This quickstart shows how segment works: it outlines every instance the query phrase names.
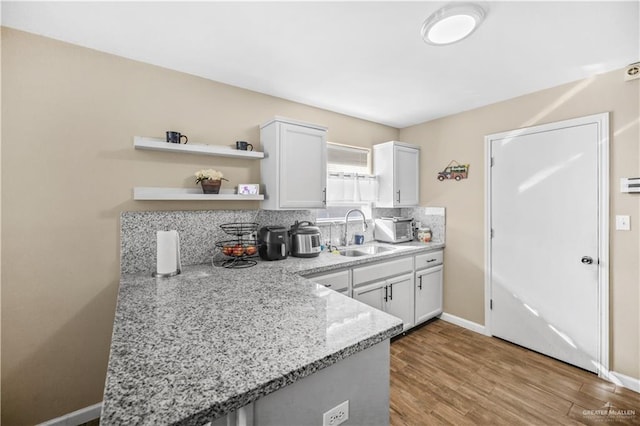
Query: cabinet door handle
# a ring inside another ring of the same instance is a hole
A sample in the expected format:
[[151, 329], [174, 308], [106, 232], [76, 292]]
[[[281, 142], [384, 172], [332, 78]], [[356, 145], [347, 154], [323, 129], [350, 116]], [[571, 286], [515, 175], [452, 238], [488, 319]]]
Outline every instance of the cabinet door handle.
[[329, 287], [331, 287], [331, 284], [323, 284], [324, 286], [328, 288]]
[[422, 290], [422, 275], [420, 275], [419, 278], [419, 289]]
[[326, 207], [327, 197], [327, 189], [326, 186], [323, 190], [323, 198], [322, 202]]
[[430, 259], [425, 262], [427, 263], [431, 263], [436, 261], [438, 259]]
[[391, 284], [389, 285], [390, 291], [389, 296], [389, 300], [392, 300], [393, 292], [393, 284]]
[[400, 203], [401, 197], [400, 192], [402, 191], [398, 190], [397, 193], [397, 202]]
[[385, 291], [384, 301], [387, 302], [388, 300], [388, 286], [386, 286], [384, 287]]

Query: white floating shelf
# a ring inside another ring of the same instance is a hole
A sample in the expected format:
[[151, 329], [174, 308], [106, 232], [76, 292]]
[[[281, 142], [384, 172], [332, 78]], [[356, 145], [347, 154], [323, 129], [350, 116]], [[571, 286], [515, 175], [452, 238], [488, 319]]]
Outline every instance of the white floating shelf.
[[209, 200], [228, 201], [232, 200], [237, 201], [250, 201], [263, 200], [265, 196], [261, 194], [251, 195], [243, 195], [234, 193], [233, 190], [221, 190], [221, 194], [204, 194], [200, 188], [195, 189], [185, 188], [142, 187], [134, 187], [134, 200], [200, 200], [204, 201]]
[[208, 155], [226, 157], [252, 159], [260, 159], [264, 158], [264, 152], [238, 150], [234, 148], [226, 146], [200, 144], [192, 142], [185, 144], [181, 144], [167, 143], [164, 139], [157, 138], [134, 136], [134, 148], [137, 149], [184, 153], [202, 155]]

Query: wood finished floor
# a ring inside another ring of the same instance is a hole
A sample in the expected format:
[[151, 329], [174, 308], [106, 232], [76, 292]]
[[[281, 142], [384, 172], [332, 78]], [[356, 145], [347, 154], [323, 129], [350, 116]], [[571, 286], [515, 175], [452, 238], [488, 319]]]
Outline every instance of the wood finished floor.
[[436, 320], [391, 343], [391, 374], [390, 401], [392, 426], [445, 425], [597, 425], [640, 424], [640, 394], [618, 386], [585, 371], [501, 340], [481, 335], [440, 320]]

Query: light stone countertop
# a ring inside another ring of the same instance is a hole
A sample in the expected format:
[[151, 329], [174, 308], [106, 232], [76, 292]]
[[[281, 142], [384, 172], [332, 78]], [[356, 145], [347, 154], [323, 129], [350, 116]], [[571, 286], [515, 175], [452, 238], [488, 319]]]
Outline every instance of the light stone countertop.
[[199, 425], [220, 417], [351, 355], [387, 339], [401, 331], [401, 320], [303, 278], [301, 274], [308, 275], [441, 248], [444, 244], [404, 243], [396, 251], [351, 258], [327, 253], [314, 258], [290, 258], [279, 261], [259, 261], [256, 266], [243, 269], [229, 269], [207, 265], [188, 266], [179, 276], [161, 279], [152, 278], [150, 272], [121, 276], [100, 425], [142, 424], [147, 425], [170, 424]]

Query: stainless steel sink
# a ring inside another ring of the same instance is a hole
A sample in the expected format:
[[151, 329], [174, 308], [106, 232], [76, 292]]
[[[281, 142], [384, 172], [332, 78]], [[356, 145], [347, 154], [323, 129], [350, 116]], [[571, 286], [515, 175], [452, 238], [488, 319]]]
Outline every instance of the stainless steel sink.
[[364, 246], [360, 248], [356, 248], [344, 249], [339, 251], [340, 255], [350, 257], [354, 257], [381, 253], [395, 250], [395, 248], [386, 247], [382, 246]]
[[366, 255], [371, 253], [369, 253], [355, 249], [348, 249], [344, 250], [340, 250], [339, 253], [340, 255], [348, 257], [354, 257]]
[[364, 247], [356, 249], [363, 252], [367, 254], [376, 254], [396, 250], [395, 248], [380, 246], [366, 246]]

